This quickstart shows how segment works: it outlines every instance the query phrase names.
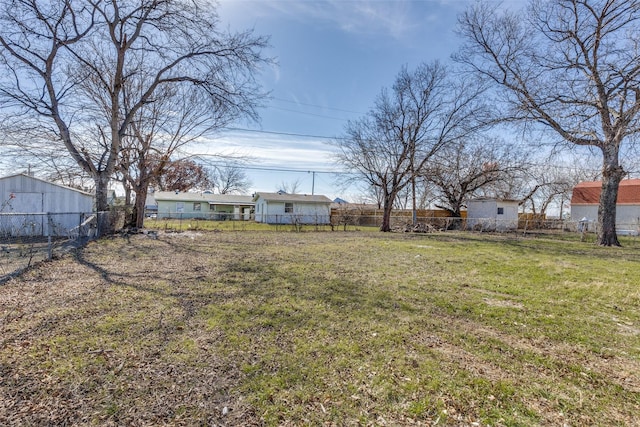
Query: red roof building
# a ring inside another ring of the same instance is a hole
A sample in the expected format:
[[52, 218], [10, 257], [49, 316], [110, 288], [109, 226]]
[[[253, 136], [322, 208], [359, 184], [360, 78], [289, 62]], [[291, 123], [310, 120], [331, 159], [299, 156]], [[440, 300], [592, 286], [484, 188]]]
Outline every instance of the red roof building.
[[[629, 234], [640, 233], [640, 179], [627, 179], [621, 181], [619, 187], [616, 208], [616, 227], [618, 234], [624, 233]], [[580, 183], [574, 187], [571, 202], [571, 216], [573, 220], [578, 221], [586, 220], [590, 224], [588, 229], [592, 230], [597, 221], [599, 200], [601, 192], [602, 181], [596, 181], [594, 182], [584, 182]]]
[[[589, 205], [593, 204], [598, 205], [601, 191], [602, 181], [594, 181], [592, 182], [584, 182], [580, 183], [574, 187], [571, 202], [572, 205]], [[640, 204], [640, 179], [627, 179], [620, 182], [617, 201], [618, 205]]]

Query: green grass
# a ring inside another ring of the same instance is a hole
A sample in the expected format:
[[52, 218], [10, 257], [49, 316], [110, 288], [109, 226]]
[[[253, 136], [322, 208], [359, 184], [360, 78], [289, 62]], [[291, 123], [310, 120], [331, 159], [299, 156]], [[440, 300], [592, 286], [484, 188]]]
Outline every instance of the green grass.
[[[170, 231], [279, 231], [277, 232], [288, 231], [302, 232], [311, 231], [332, 231], [332, 226], [327, 224], [309, 225], [277, 224], [270, 224], [260, 223], [253, 221], [221, 221], [201, 219], [182, 219], [160, 218], [146, 218], [144, 224], [146, 229]], [[345, 225], [336, 225], [333, 229], [344, 231], [379, 231], [379, 227], [347, 225], [345, 230]]]
[[158, 241], [141, 236], [100, 240], [75, 256], [43, 265], [0, 288], [2, 331], [0, 391], [13, 403], [32, 410], [21, 417], [0, 406], [0, 419], [19, 424], [66, 420], [81, 424], [110, 424], [343, 425], [551, 425], [632, 425], [640, 423], [640, 248], [631, 240], [622, 248], [602, 248], [570, 238], [530, 238], [447, 233], [428, 235], [326, 232], [284, 233], [256, 230], [243, 232], [160, 234]]

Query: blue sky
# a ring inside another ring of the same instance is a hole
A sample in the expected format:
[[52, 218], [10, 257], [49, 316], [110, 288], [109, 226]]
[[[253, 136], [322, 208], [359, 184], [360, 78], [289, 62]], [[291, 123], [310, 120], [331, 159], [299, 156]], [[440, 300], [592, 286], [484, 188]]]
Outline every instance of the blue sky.
[[295, 169], [303, 173], [248, 169], [253, 191], [275, 191], [281, 183], [299, 180], [301, 192], [312, 193], [312, 180], [315, 176], [315, 193], [334, 197], [355, 198], [356, 189], [340, 189], [335, 183], [335, 175], [320, 172], [342, 170], [331, 157], [332, 148], [327, 139], [341, 134], [347, 121], [366, 114], [382, 88], [391, 86], [402, 65], [414, 68], [419, 62], [448, 61], [460, 42], [454, 32], [458, 13], [470, 4], [472, 0], [358, 1], [332, 0], [323, 1], [311, 0], [221, 0], [219, 10], [221, 25], [237, 31], [253, 28], [256, 34], [271, 36], [271, 48], [264, 53], [277, 59], [277, 66], [265, 69], [260, 77], [264, 88], [272, 94], [260, 110], [261, 120], [259, 124], [240, 122], [234, 128], [251, 130], [227, 131], [211, 142], [191, 148], [192, 152], [215, 154], [239, 154], [251, 156], [250, 167], [273, 169]]

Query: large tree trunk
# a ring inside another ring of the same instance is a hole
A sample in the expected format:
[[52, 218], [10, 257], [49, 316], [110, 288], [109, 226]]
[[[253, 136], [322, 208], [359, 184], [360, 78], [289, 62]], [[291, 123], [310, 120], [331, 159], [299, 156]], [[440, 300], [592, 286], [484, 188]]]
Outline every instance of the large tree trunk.
[[598, 222], [599, 226], [598, 233], [598, 244], [604, 246], [620, 246], [616, 232], [616, 207], [619, 184], [625, 174], [624, 170], [618, 163], [618, 149], [611, 144], [605, 149], [603, 149], [603, 163], [602, 186], [598, 210]]
[[395, 198], [395, 194], [384, 194], [382, 223], [379, 231], [386, 232], [391, 232], [390, 222], [391, 212], [392, 214], [393, 203]]
[[416, 196], [416, 187], [415, 176], [415, 172], [411, 172], [413, 173], [412, 182], [411, 180], [412, 198], [412, 225], [417, 225], [417, 217]]
[[136, 189], [135, 210], [135, 224], [136, 228], [144, 228], [145, 211], [146, 201], [148, 190], [148, 180], [146, 180]]
[[131, 194], [132, 192], [131, 187], [128, 181], [125, 176], [122, 181], [123, 186], [125, 191], [125, 206], [127, 207], [131, 206]]
[[140, 154], [140, 159], [137, 167], [139, 175], [137, 179], [129, 181], [136, 196], [133, 211], [133, 216], [132, 221], [135, 227], [139, 229], [144, 227], [146, 200], [150, 182], [153, 176], [157, 176], [161, 171], [159, 168], [154, 170], [150, 163], [141, 152]]
[[98, 236], [103, 236], [112, 232], [110, 223], [110, 219], [108, 199], [108, 185], [111, 177], [104, 171], [100, 172], [96, 172], [94, 176], [96, 187], [96, 211], [98, 216], [97, 219], [97, 230]]
[[108, 197], [108, 185], [110, 180], [110, 176], [104, 171], [100, 172], [97, 172], [94, 178], [96, 186], [96, 212], [104, 212], [109, 210]]

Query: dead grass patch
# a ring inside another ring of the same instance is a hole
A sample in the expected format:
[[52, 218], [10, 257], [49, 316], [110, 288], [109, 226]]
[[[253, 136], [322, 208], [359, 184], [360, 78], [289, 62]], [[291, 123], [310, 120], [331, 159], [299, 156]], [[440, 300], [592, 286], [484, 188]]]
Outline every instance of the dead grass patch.
[[59, 260], [44, 263], [0, 287], [0, 425], [472, 425], [631, 425], [640, 423], [640, 355], [638, 278], [628, 274], [640, 256], [634, 247], [617, 253], [618, 265], [612, 268], [606, 251], [576, 242], [539, 241], [443, 234], [425, 236], [354, 233], [197, 232], [159, 233], [156, 240], [143, 235], [103, 239]]

